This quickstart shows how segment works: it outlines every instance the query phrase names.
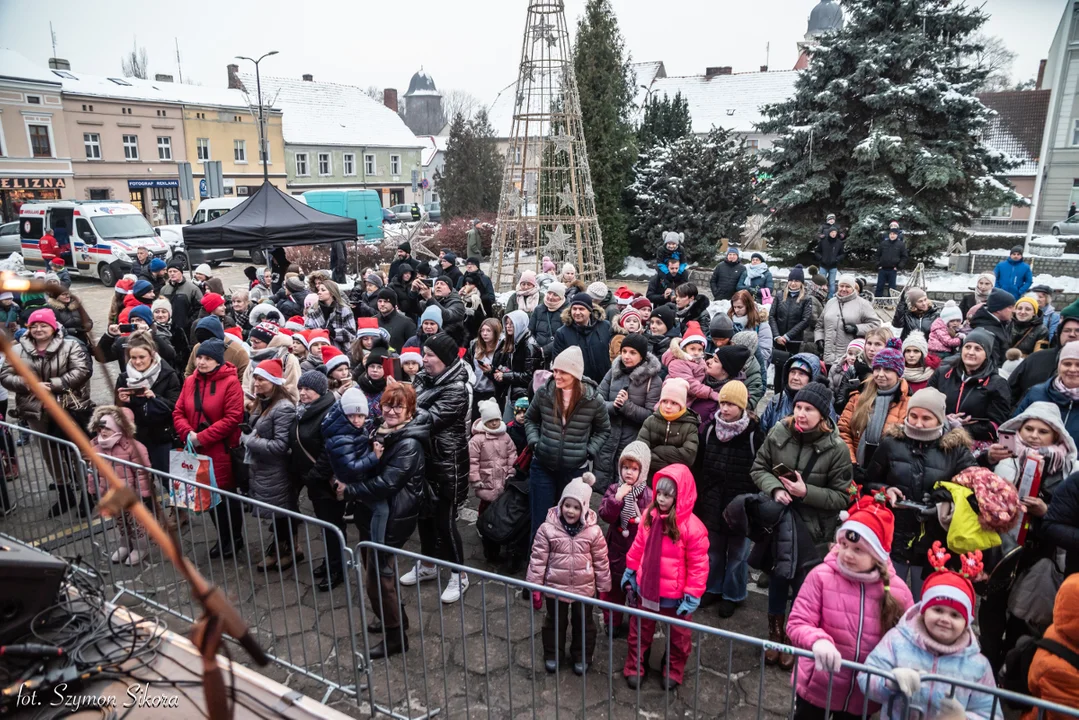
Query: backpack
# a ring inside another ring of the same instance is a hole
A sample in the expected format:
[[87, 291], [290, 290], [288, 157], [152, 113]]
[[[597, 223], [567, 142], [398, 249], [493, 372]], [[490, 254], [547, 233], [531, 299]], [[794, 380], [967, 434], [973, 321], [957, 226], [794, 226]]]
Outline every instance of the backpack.
[[523, 543], [527, 545], [531, 529], [531, 512], [530, 508], [528, 467], [532, 457], [531, 448], [526, 448], [519, 456], [514, 466], [514, 472], [507, 480], [503, 491], [484, 511], [477, 520], [477, 530], [483, 539], [500, 545], [509, 546]]
[[[1001, 684], [1004, 689], [1024, 695], [1029, 694], [1028, 676], [1034, 656], [1040, 648], [1070, 663], [1079, 673], [1079, 654], [1062, 644], [1050, 639], [1025, 635], [1019, 639], [1014, 648], [1007, 652], [1004, 667], [1001, 672]], [[1016, 709], [1025, 709], [1031, 706], [1008, 701], [1008, 705]]]

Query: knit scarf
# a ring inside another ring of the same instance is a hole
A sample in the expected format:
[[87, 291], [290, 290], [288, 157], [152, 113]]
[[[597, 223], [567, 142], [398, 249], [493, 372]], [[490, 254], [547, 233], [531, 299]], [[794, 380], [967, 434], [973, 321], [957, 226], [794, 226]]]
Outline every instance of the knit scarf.
[[[667, 514], [661, 515], [657, 510], [653, 508], [651, 520], [652, 524], [646, 542], [638, 572], [637, 580], [640, 593], [641, 607], [654, 612], [659, 611], [661, 598], [660, 593], [660, 584], [661, 564], [663, 560], [662, 545], [665, 535], [663, 531], [666, 521]], [[672, 506], [668, 512], [676, 512], [676, 507]]]
[[551, 312], [555, 312], [559, 310], [564, 303], [564, 298], [557, 298], [555, 302], [552, 303], [549, 298], [545, 294], [543, 302], [546, 308]]
[[662, 410], [658, 411], [663, 419], [670, 423], [675, 421], [682, 417], [686, 413], [687, 409], [683, 407], [678, 411], [674, 413], [669, 414]]
[[975, 304], [983, 304], [987, 302], [991, 290], [983, 294], [978, 291], [976, 286], [974, 292]]
[[769, 269], [766, 263], [762, 263], [758, 264], [749, 264], [746, 268], [748, 278], [753, 279], [760, 279]]
[[637, 501], [641, 494], [645, 491], [647, 484], [643, 479], [630, 487], [630, 491], [623, 499], [623, 504], [620, 514], [620, 527], [623, 537], [629, 537], [629, 526], [638, 519], [640, 518], [640, 512]]
[[865, 467], [865, 449], [867, 444], [878, 445], [885, 426], [892, 399], [902, 384], [898, 383], [889, 389], [878, 389], [873, 408], [864, 431], [859, 441], [857, 456], [859, 466]]
[[583, 516], [584, 510], [582, 510], [582, 514], [576, 523], [570, 524], [566, 521], [562, 513], [561, 508], [559, 508], [558, 514], [559, 522], [570, 537], [576, 536], [584, 527]]
[[1053, 379], [1053, 388], [1067, 397], [1072, 401], [1079, 401], [1079, 388], [1068, 389], [1064, 386], [1059, 376], [1058, 376]]
[[718, 414], [715, 417], [715, 432], [717, 439], [721, 442], [728, 442], [742, 433], [748, 426], [750, 419], [748, 413], [743, 412], [740, 418], [733, 422], [724, 421]]
[[538, 296], [539, 292], [538, 287], [533, 286], [532, 290], [522, 290], [519, 284], [516, 291], [517, 303], [517, 308], [527, 313], [531, 313], [536, 308], [539, 300]]
[[903, 377], [910, 383], [918, 383], [927, 381], [932, 375], [934, 370], [926, 366], [921, 366], [917, 367], [905, 367], [904, 373]]
[[943, 435], [946, 428], [942, 425], [931, 428], [919, 428], [912, 426], [908, 420], [904, 420], [904, 428], [906, 436], [911, 439], [920, 442], [932, 442], [940, 439]]
[[1022, 459], [1028, 453], [1033, 453], [1041, 456], [1045, 458], [1045, 470], [1047, 474], [1057, 473], [1062, 470], [1067, 454], [1067, 449], [1063, 443], [1058, 442], [1052, 445], [1035, 448], [1029, 446], [1022, 442], [1020, 437], [1017, 433], [1015, 437], [1016, 455]]
[[911, 625], [929, 651], [937, 655], [954, 655], [969, 646], [972, 640], [972, 632], [969, 624], [953, 645], [945, 645], [934, 639], [929, 633], [925, 625], [923, 616], [919, 614]]
[[161, 367], [161, 359], [159, 355], [155, 355], [152, 363], [148, 369], [144, 372], [139, 372], [129, 361], [126, 366], [127, 382], [127, 387], [132, 388], [137, 387], [151, 389], [156, 382], [160, 373]]
[[741, 331], [745, 329], [748, 321], [748, 316], [743, 316], [731, 315], [730, 318], [734, 327], [736, 331]]

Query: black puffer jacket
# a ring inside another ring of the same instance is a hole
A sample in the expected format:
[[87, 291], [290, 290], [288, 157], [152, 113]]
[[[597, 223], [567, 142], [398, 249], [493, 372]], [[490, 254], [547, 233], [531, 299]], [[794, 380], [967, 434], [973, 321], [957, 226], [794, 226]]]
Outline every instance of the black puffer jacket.
[[765, 439], [759, 428], [758, 420], [751, 417], [748, 425], [744, 431], [727, 442], [721, 442], [716, 435], [714, 420], [706, 426], [701, 435], [701, 444], [698, 451], [696, 470], [698, 496], [693, 511], [710, 531], [729, 532], [727, 524], [723, 517], [724, 510], [738, 495], [757, 493], [757, 488], [750, 474], [756, 453]]
[[1008, 379], [1008, 384], [1011, 390], [1011, 401], [1013, 406], [1018, 404], [1029, 389], [1053, 377], [1056, 373], [1059, 359], [1060, 347], [1058, 346], [1036, 352], [1027, 357], [1013, 370]]
[[493, 369], [502, 371], [503, 382], [496, 382], [496, 395], [500, 406], [514, 402], [519, 398], [530, 395], [530, 387], [535, 371], [541, 367], [542, 353], [526, 328], [515, 339], [512, 351], [506, 352], [501, 343], [493, 358]]
[[[389, 500], [390, 514], [387, 522], [384, 545], [400, 549], [414, 533], [422, 507], [424, 478], [427, 474], [428, 448], [433, 429], [418, 416], [401, 428], [379, 436], [384, 448], [376, 471], [360, 482], [346, 486], [345, 500], [357, 500], [358, 523], [363, 527], [370, 527], [370, 506], [373, 501]], [[467, 454], [466, 450], [466, 477], [467, 481]]]
[[[610, 420], [611, 432], [594, 464], [594, 473], [596, 477], [595, 492], [602, 492], [610, 483], [615, 481], [615, 467], [622, 451], [627, 445], [635, 440], [645, 420], [652, 414], [661, 394], [663, 368], [659, 360], [649, 352], [640, 364], [627, 372], [620, 357], [616, 357], [599, 387], [599, 397], [605, 404]], [[627, 390], [628, 398], [621, 408], [614, 408], [614, 400], [622, 389]]]
[[904, 267], [909, 256], [905, 243], [901, 234], [894, 242], [885, 235], [878, 246], [877, 255], [877, 263], [878, 269], [899, 269]]
[[465, 325], [466, 315], [465, 305], [456, 291], [452, 290], [447, 296], [440, 298], [433, 295], [424, 305], [421, 311], [433, 305], [437, 305], [441, 309], [443, 321], [442, 330], [452, 337], [459, 347], [466, 347]]
[[525, 426], [529, 445], [534, 446], [534, 460], [553, 472], [574, 471], [583, 467], [589, 459], [596, 459], [610, 434], [610, 423], [606, 406], [600, 397], [596, 384], [586, 377], [582, 382], [582, 396], [564, 426], [555, 413], [554, 396], [557, 391], [554, 379], [550, 378], [536, 394], [526, 413]]
[[929, 338], [933, 322], [940, 316], [940, 309], [932, 307], [920, 315], [913, 314], [908, 305], [905, 296], [898, 304], [891, 325], [899, 330], [901, 339], [905, 339], [912, 332], [916, 330], [921, 331], [927, 340]]
[[832, 225], [822, 225], [819, 234], [819, 241], [815, 256], [821, 268], [825, 269], [838, 268], [845, 258], [844, 233], [840, 230], [835, 238], [831, 238], [829, 234], [832, 229], [839, 230], [838, 226]]
[[[922, 503], [925, 495], [932, 493], [935, 484], [941, 481], [949, 481], [962, 470], [977, 464], [971, 452], [972, 442], [970, 435], [961, 428], [952, 429], [934, 442], [920, 442], [907, 437], [904, 425], [894, 424], [886, 428], [880, 443], [867, 469], [866, 477], [870, 478], [869, 489], [898, 488], [909, 501]], [[927, 552], [935, 539], [941, 539], [944, 534], [935, 514], [922, 523], [917, 512], [912, 510], [896, 509], [894, 537], [891, 556], [904, 562], [922, 566], [926, 565]]]
[[964, 428], [975, 441], [992, 442], [997, 439], [996, 428], [1009, 417], [1011, 408], [1008, 384], [997, 372], [995, 364], [989, 359], [973, 376], [962, 378], [964, 368], [958, 355], [952, 362], [943, 364], [929, 380], [929, 385], [943, 392], [946, 397], [946, 414], [965, 413], [975, 421]]
[[564, 310], [568, 308], [568, 303], [564, 303], [555, 311], [549, 310], [542, 300], [530, 315], [529, 330], [536, 343], [542, 353], [542, 361], [544, 366], [548, 366], [553, 359], [553, 350], [555, 334], [563, 325], [561, 317]]
[[[134, 413], [136, 431], [135, 439], [147, 446], [172, 443], [174, 436], [172, 413], [182, 389], [183, 381], [175, 369], [162, 358], [160, 371], [151, 389], [155, 397], [149, 398], [132, 395], [126, 406]], [[126, 370], [117, 377], [116, 389], [129, 387]]]
[[805, 292], [793, 296], [785, 290], [773, 303], [769, 312], [769, 322], [772, 331], [773, 339], [786, 335], [787, 340], [793, 342], [802, 342], [804, 331], [811, 327], [813, 320], [813, 311], [812, 302], [809, 294]]
[[695, 321], [699, 323], [703, 331], [707, 334], [711, 318], [709, 307], [711, 302], [707, 296], [702, 295], [698, 295], [692, 303], [682, 310], [678, 310], [676, 302], [672, 302], [669, 306], [675, 315], [679, 331], [685, 335], [687, 328], [688, 321]]
[[[647, 287], [645, 295], [655, 308], [674, 300], [674, 289], [688, 281], [684, 273], [672, 276], [667, 273], [658, 271], [651, 279]], [[670, 296], [666, 295], [667, 289], [671, 290]]]
[[1011, 347], [1012, 338], [1010, 324], [1005, 325], [983, 305], [976, 311], [971, 319], [970, 324], [972, 329], [984, 329], [994, 337], [992, 361], [996, 368], [1000, 368], [1004, 362], [1007, 349]]
[[714, 300], [729, 300], [737, 290], [747, 272], [746, 268], [740, 261], [732, 263], [724, 259], [715, 268], [710, 280], [710, 287]]
[[431, 449], [426, 464], [428, 483], [439, 497], [453, 499], [458, 505], [467, 498], [469, 467], [470, 411], [472, 403], [472, 387], [469, 382], [468, 369], [462, 361], [458, 360], [444, 370], [441, 375], [433, 378], [422, 370], [413, 381], [417, 397], [418, 418], [422, 413], [430, 434]]
[[[289, 443], [290, 453], [288, 461], [288, 473], [294, 489], [299, 489], [304, 483], [306, 474], [310, 472], [323, 452], [325, 442], [321, 427], [324, 418], [336, 401], [333, 392], [327, 392], [305, 408], [300, 418], [298, 405], [297, 414], [289, 432]], [[329, 489], [328, 485], [319, 485], [309, 486], [309, 495], [310, 499], [335, 499], [327, 493]], [[323, 495], [319, 495], [319, 490], [323, 490]]]
[[575, 323], [569, 307], [562, 314], [563, 327], [556, 332], [551, 357], [556, 357], [566, 348], [576, 346], [581, 349], [584, 361], [584, 375], [595, 383], [599, 383], [612, 365], [609, 352], [612, 333], [610, 322], [606, 320], [605, 309], [593, 307], [589, 324], [582, 326]]
[[[122, 367], [126, 366], [127, 359], [126, 350], [129, 335], [114, 336], [106, 333], [101, 336], [98, 344], [107, 360], [116, 361]], [[159, 355], [171, 365], [176, 365], [177, 361], [176, 351], [171, 341], [171, 335], [168, 339], [161, 335], [154, 329], [151, 333], [157, 347]]]

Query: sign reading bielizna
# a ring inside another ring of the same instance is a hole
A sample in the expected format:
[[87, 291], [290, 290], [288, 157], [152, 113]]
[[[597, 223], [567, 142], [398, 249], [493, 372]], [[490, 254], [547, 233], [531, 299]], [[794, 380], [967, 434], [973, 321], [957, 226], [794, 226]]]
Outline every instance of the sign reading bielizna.
[[59, 177], [0, 177], [0, 190], [48, 189], [61, 189], [66, 187], [66, 183], [65, 178]]

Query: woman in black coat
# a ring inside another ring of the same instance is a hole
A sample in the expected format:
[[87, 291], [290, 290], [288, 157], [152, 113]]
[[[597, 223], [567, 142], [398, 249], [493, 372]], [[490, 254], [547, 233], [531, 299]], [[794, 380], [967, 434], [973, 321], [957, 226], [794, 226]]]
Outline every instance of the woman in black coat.
[[533, 340], [528, 329], [529, 317], [523, 310], [514, 310], [503, 317], [504, 338], [494, 356], [492, 376], [496, 387], [496, 398], [500, 406], [504, 408], [504, 421], [508, 423], [513, 420], [513, 404], [518, 398], [530, 396], [530, 388], [535, 371], [540, 368], [542, 361], [542, 352]]
[[898, 330], [901, 339], [905, 339], [912, 332], [916, 330], [921, 331], [927, 339], [930, 335], [932, 325], [940, 314], [940, 309], [935, 307], [924, 291], [916, 287], [908, 289], [898, 304], [891, 325]]
[[895, 507], [895, 503], [904, 500], [934, 508], [936, 504], [928, 498], [937, 482], [949, 481], [960, 471], [977, 464], [971, 452], [972, 442], [970, 435], [962, 428], [948, 429], [942, 394], [933, 388], [924, 388], [913, 395], [909, 401], [905, 423], [888, 426], [867, 468], [866, 477], [871, 479], [868, 490], [884, 490], [894, 511], [895, 521], [894, 537], [890, 554], [897, 576], [906, 581], [916, 601], [920, 598], [923, 576], [928, 567], [927, 552], [936, 539], [946, 543], [946, 531], [941, 527], [936, 514]]
[[[800, 265], [791, 270], [784, 291], [773, 300], [768, 319], [773, 339], [772, 363], [776, 368], [776, 378], [780, 377], [780, 372], [792, 354], [800, 353], [805, 331], [809, 329], [812, 335], [813, 313], [813, 305], [811, 297], [804, 287], [804, 272]], [[767, 373], [767, 368], [762, 368], [763, 372]], [[780, 384], [777, 380], [777, 392]]]
[[182, 389], [183, 381], [175, 370], [160, 355], [156, 344], [148, 332], [135, 332], [126, 339], [127, 359], [125, 370], [118, 376], [116, 387], [116, 401], [119, 406], [130, 408], [134, 416], [137, 440], [146, 446], [153, 470], [168, 474], [170, 467], [169, 453], [173, 447], [174, 437], [172, 414]]
[[959, 417], [964, 427], [975, 442], [985, 444], [995, 442], [997, 437], [996, 428], [1009, 417], [1011, 408], [1009, 384], [997, 373], [996, 364], [992, 361], [994, 338], [986, 330], [977, 329], [968, 334], [958, 356], [940, 367], [929, 380], [929, 386], [940, 390], [946, 397], [946, 415]]
[[[347, 533], [344, 521], [344, 504], [337, 500], [327, 477], [320, 482], [309, 476], [323, 454], [325, 445], [325, 436], [322, 430], [322, 422], [337, 399], [329, 390], [326, 374], [312, 370], [302, 374], [297, 383], [299, 398], [295, 418], [289, 432], [288, 474], [295, 492], [306, 484], [316, 517], [338, 527], [347, 539]], [[341, 552], [337, 545], [337, 535], [325, 533], [326, 559], [312, 573], [319, 581], [317, 589], [324, 592], [344, 581], [340, 560]]]

